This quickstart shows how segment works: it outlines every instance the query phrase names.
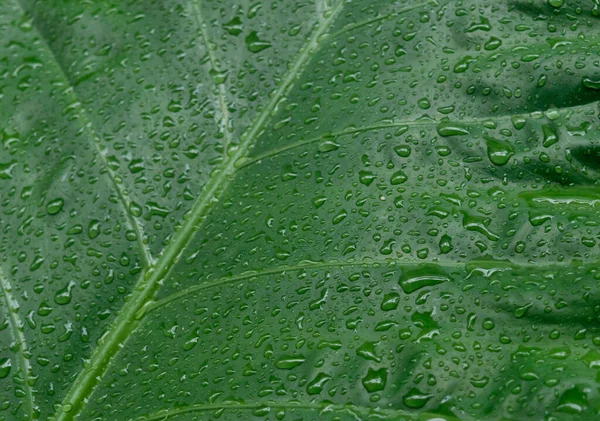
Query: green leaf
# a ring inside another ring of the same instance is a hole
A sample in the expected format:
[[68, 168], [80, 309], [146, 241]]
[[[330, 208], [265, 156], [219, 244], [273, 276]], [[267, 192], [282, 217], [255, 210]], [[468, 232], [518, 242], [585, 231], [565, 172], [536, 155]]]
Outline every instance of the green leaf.
[[599, 6], [595, 0], [408, 1], [370, 0], [274, 0], [256, 1], [182, 0], [126, 1], [4, 0], [0, 12], [0, 420], [298, 420], [590, 420], [600, 418], [600, 45]]

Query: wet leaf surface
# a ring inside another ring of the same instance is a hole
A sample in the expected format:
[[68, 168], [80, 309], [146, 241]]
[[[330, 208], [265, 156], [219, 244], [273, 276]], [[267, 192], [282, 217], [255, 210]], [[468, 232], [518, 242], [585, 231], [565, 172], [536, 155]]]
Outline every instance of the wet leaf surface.
[[372, 0], [246, 1], [189, 0], [121, 1], [4, 0], [0, 10], [0, 420], [308, 420], [585, 421], [600, 418], [600, 182], [600, 56], [599, 5], [595, 0], [407, 1]]

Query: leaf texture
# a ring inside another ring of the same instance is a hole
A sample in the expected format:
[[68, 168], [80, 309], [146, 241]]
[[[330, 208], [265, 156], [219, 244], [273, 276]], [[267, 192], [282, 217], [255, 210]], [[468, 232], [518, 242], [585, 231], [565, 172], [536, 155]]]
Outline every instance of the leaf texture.
[[170, 420], [241, 419], [364, 420], [590, 420], [600, 416], [599, 188], [600, 10], [595, 0], [501, 1], [267, 0], [258, 2], [203, 0], [110, 1], [6, 0], [0, 3], [0, 140], [0, 420]]

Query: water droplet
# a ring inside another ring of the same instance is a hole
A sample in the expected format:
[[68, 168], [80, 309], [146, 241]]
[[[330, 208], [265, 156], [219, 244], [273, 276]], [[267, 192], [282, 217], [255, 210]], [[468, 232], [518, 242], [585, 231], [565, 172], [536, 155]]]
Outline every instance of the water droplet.
[[400, 295], [395, 292], [391, 292], [384, 295], [383, 300], [381, 304], [381, 309], [384, 311], [389, 311], [394, 310], [398, 307], [400, 300]]
[[15, 166], [16, 166], [16, 162], [15, 161], [11, 161], [7, 163], [0, 163], [0, 179], [12, 179], [12, 171]]
[[370, 171], [361, 170], [360, 172], [359, 170], [359, 179], [360, 183], [366, 186], [368, 186], [372, 184], [372, 183], [376, 178], [376, 176]]
[[413, 386], [403, 397], [403, 401], [406, 406], [410, 408], [417, 409], [421, 408], [434, 396], [431, 394], [427, 394], [414, 387]]
[[229, 72], [227, 71], [215, 69], [213, 68], [214, 69], [210, 69], [209, 73], [214, 84], [216, 85], [220, 85], [225, 83], [227, 79]]
[[332, 223], [335, 225], [340, 223], [341, 222], [346, 218], [348, 214], [346, 210], [342, 209], [332, 218]]
[[402, 171], [399, 170], [394, 173], [391, 177], [390, 182], [391, 185], [399, 185], [405, 183], [408, 179], [407, 175]]
[[0, 358], [0, 379], [6, 378], [9, 374], [11, 370], [12, 366], [12, 361], [8, 358]]
[[410, 145], [400, 145], [394, 147], [394, 150], [398, 156], [405, 158], [410, 156], [411, 154], [411, 149]]
[[490, 31], [492, 28], [489, 19], [484, 16], [479, 16], [479, 22], [474, 22], [469, 25], [470, 26], [465, 29], [465, 32], [469, 33], [479, 31]]
[[439, 244], [440, 251], [442, 254], [446, 254], [453, 250], [452, 240], [450, 236], [449, 236], [445, 234], [441, 237]]
[[559, 139], [557, 134], [555, 130], [549, 125], [544, 125], [542, 126], [543, 136], [543, 143], [542, 143], [544, 147], [549, 147], [553, 145], [558, 142]]
[[301, 364], [305, 362], [305, 358], [301, 355], [288, 355], [280, 357], [275, 363], [275, 366], [280, 369], [290, 370], [301, 365]]
[[582, 80], [584, 87], [595, 90], [600, 90], [600, 80], [599, 80], [588, 78], [587, 77]]
[[483, 388], [488, 384], [490, 379], [486, 376], [481, 376], [483, 377], [471, 377], [470, 382], [474, 387], [479, 388]]
[[327, 197], [325, 196], [317, 196], [312, 199], [312, 202], [315, 208], [319, 208], [325, 204], [327, 200]]
[[425, 287], [433, 286], [452, 280], [445, 272], [443, 272], [439, 266], [430, 264], [424, 264], [418, 268], [406, 270], [399, 279], [399, 284], [405, 293], [409, 294]]
[[75, 285], [76, 284], [72, 281], [68, 283], [68, 285], [61, 289], [56, 292], [55, 295], [54, 299], [57, 304], [61, 305], [65, 305], [70, 303], [72, 298], [72, 289]]
[[245, 40], [248, 50], [254, 53], [258, 53], [272, 46], [269, 42], [260, 39], [256, 31], [252, 31], [246, 38]]
[[88, 236], [92, 239], [96, 238], [99, 235], [100, 231], [100, 221], [96, 220], [92, 220], [89, 224], [88, 229]]
[[356, 351], [357, 355], [367, 360], [378, 362], [381, 362], [382, 358], [378, 356], [375, 349], [377, 342], [364, 342]]
[[49, 215], [54, 215], [60, 212], [62, 209], [64, 205], [64, 201], [62, 198], [58, 198], [49, 202], [46, 207], [46, 210]]
[[129, 163], [128, 167], [131, 173], [134, 174], [141, 172], [145, 169], [144, 163], [143, 159], [134, 159]]
[[501, 166], [506, 164], [514, 154], [514, 150], [512, 146], [509, 142], [492, 138], [493, 137], [485, 136], [487, 148], [487, 153], [488, 157], [493, 164]]
[[492, 51], [497, 49], [498, 48], [502, 45], [502, 41], [498, 38], [496, 37], [491, 37], [484, 45], [484, 49], [488, 51]]
[[385, 388], [387, 380], [387, 372], [386, 368], [381, 368], [376, 370], [369, 368], [366, 376], [362, 379], [362, 383], [367, 392], [372, 393], [383, 390]]
[[321, 152], [330, 152], [339, 149], [340, 145], [332, 140], [325, 140], [319, 144], [318, 149]]
[[444, 137], [455, 136], [461, 136], [471, 134], [465, 126], [459, 124], [447, 122], [443, 122], [445, 123], [440, 123], [437, 127], [437, 131], [439, 135]]
[[586, 391], [580, 386], [576, 386], [566, 390], [560, 397], [558, 405], [555, 409], [559, 412], [571, 414], [579, 414], [585, 411], [588, 405], [588, 400]]
[[463, 227], [468, 230], [481, 233], [487, 238], [492, 241], [497, 241], [501, 238], [497, 234], [491, 231], [488, 227], [492, 221], [491, 218], [482, 217], [473, 215], [463, 212], [464, 217], [463, 220]]
[[223, 28], [230, 34], [236, 36], [243, 32], [243, 25], [241, 20], [240, 17], [236, 16], [228, 22], [224, 24], [223, 23]]
[[454, 73], [463, 73], [467, 71], [469, 67], [472, 62], [476, 61], [477, 60], [470, 56], [466, 56], [457, 62], [456, 63], [453, 69]]
[[526, 125], [527, 121], [527, 119], [525, 117], [521, 116], [512, 116], [511, 119], [513, 126], [516, 130], [520, 130]]
[[324, 373], [318, 373], [316, 377], [311, 381], [307, 385], [307, 393], [310, 395], [315, 395], [321, 393], [325, 384], [332, 380], [332, 377]]

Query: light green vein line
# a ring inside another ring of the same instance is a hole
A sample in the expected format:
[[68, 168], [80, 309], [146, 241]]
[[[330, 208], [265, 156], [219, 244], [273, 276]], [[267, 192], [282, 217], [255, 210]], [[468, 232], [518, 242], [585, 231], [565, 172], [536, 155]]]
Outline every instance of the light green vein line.
[[[145, 308], [144, 317], [151, 312], [172, 302], [203, 290], [250, 279], [289, 272], [304, 270], [313, 270], [348, 267], [361, 267], [386, 268], [390, 269], [422, 265], [422, 261], [418, 260], [402, 259], [374, 260], [370, 259], [361, 261], [330, 261], [316, 262], [310, 261], [288, 266], [281, 266], [259, 271], [249, 271], [236, 275], [223, 277], [197, 285], [192, 286], [149, 304]], [[478, 260], [477, 262], [461, 261], [434, 262], [442, 267], [454, 270], [466, 270], [470, 263], [476, 263], [482, 265], [494, 263], [498, 266], [502, 266], [515, 272], [529, 267], [523, 264], [512, 262], [501, 262], [490, 260]], [[571, 267], [576, 268], [584, 263], [577, 261], [570, 261], [562, 263], [535, 264], [535, 269], [540, 271], [557, 268]]]
[[[385, 15], [376, 17], [369, 19], [356, 23], [347, 25], [338, 31], [327, 36], [329, 40], [336, 38], [341, 35], [366, 26], [370, 24], [380, 22], [386, 19], [398, 16], [398, 14], [394, 13], [390, 13]], [[430, 2], [425, 2], [418, 5], [424, 5]]]
[[433, 7], [440, 5], [435, 1], [431, 0], [427, 0], [427, 1], [415, 3], [409, 6], [403, 7], [393, 12], [348, 25], [335, 32], [328, 35], [327, 38], [332, 39], [336, 38], [341, 35], [369, 25], [375, 23], [383, 21], [387, 19], [398, 17], [408, 12], [419, 9], [423, 8], [425, 6], [430, 5]]
[[[43, 43], [46, 50], [49, 51], [61, 76], [68, 85], [65, 92], [71, 99], [79, 112], [79, 116], [82, 123], [82, 128], [93, 145], [109, 180], [118, 197], [118, 201], [128, 220], [130, 227], [135, 231], [138, 243], [141, 250], [145, 266], [151, 265], [154, 260], [149, 250], [144, 243], [144, 232], [137, 218], [133, 216], [129, 210], [129, 203], [123, 190], [117, 180], [117, 176], [111, 169], [106, 158], [105, 154], [100, 148], [98, 140], [100, 139], [94, 130], [86, 111], [74, 88], [71, 80], [68, 76], [62, 64], [50, 46], [42, 33], [35, 24], [35, 20], [31, 19], [39, 37]], [[16, 4], [25, 15], [29, 17], [29, 14], [20, 0], [15, 0]]]
[[31, 367], [28, 358], [25, 357], [25, 352], [27, 348], [26, 340], [20, 327], [24, 325], [20, 318], [18, 313], [19, 305], [12, 295], [12, 288], [8, 280], [0, 268], [0, 293], [9, 321], [10, 329], [13, 339], [17, 344], [19, 349], [15, 353], [17, 360], [17, 364], [18, 370], [22, 372], [24, 380], [23, 386], [26, 397], [26, 408], [28, 419], [34, 420], [34, 413], [35, 403], [31, 387], [29, 383], [29, 379], [31, 371]]
[[[220, 72], [220, 68], [209, 39], [206, 27], [198, 0], [192, 0], [192, 5], [196, 22], [201, 32], [203, 40], [211, 66], [215, 71]], [[225, 146], [225, 152], [233, 141], [232, 136], [229, 130], [229, 125], [230, 117], [226, 99], [227, 95], [226, 91], [226, 87], [224, 83], [220, 83], [216, 86], [218, 93], [218, 98], [221, 114], [221, 118], [219, 125], [225, 136], [227, 144]]]
[[[118, 182], [115, 174], [110, 168], [104, 151], [100, 149], [98, 141], [92, 137], [92, 142], [105, 170], [106, 168], [106, 173], [115, 191], [117, 192], [122, 209], [126, 216], [127, 216], [130, 227], [135, 231], [138, 244], [140, 249], [141, 249], [144, 266], [148, 267], [154, 263], [154, 259], [150, 252], [149, 248], [144, 243], [145, 234], [137, 218], [133, 216], [129, 209], [129, 203], [124, 192]], [[94, 134], [90, 123], [82, 106], [80, 115], [85, 124], [90, 136]], [[75, 95], [75, 91], [70, 87], [71, 92]]]
[[[367, 126], [350, 128], [334, 133], [327, 133], [307, 139], [303, 139], [265, 152], [257, 156], [244, 159], [238, 163], [237, 168], [240, 169], [260, 162], [265, 159], [270, 158], [290, 150], [298, 148], [305, 145], [331, 138], [333, 139], [377, 130], [397, 128], [424, 127], [430, 127], [442, 124], [455, 124], [465, 126], [472, 126], [504, 121], [509, 121], [514, 118], [540, 119], [544, 117], [544, 112], [540, 111], [517, 114], [506, 114], [502, 115], [468, 119], [433, 119], [411, 120], [403, 120], [382, 122]], [[581, 110], [589, 109], [591, 105], [598, 105], [598, 102], [591, 103], [569, 107], [558, 108], [555, 110], [566, 112], [573, 112]]]
[[270, 99], [249, 129], [243, 136], [238, 147], [216, 172], [194, 204], [181, 227], [176, 233], [170, 244], [166, 247], [154, 266], [138, 284], [130, 300], [124, 305], [109, 332], [93, 352], [88, 365], [75, 379], [62, 404], [62, 408], [56, 415], [57, 421], [72, 420], [79, 414], [111, 363], [111, 359], [120, 350], [124, 343], [139, 324], [139, 312], [153, 297], [170, 270], [180, 259], [182, 254], [213, 205], [228, 186], [235, 171], [235, 163], [248, 151], [270, 120], [279, 103], [287, 94], [319, 45], [319, 41], [341, 12], [346, 2], [340, 1], [321, 24], [316, 26]]
[[370, 407], [355, 405], [338, 405], [324, 402], [324, 403], [267, 402], [261, 403], [232, 403], [214, 404], [199, 404], [170, 410], [143, 417], [137, 418], [136, 421], [153, 421], [166, 420], [175, 416], [201, 412], [224, 410], [232, 411], [239, 410], [247, 411], [267, 408], [292, 410], [297, 409], [302, 410], [317, 411], [321, 413], [336, 413], [352, 415], [371, 416], [379, 420], [382, 415], [388, 419], [406, 419], [415, 420], [423, 418], [434, 418], [446, 421], [461, 421], [457, 418], [452, 416], [429, 413], [418, 412], [412, 413], [399, 409], [370, 408]]
[[361, 266], [366, 267], [376, 265], [386, 265], [394, 262], [372, 261], [357, 261], [355, 262], [314, 262], [302, 264], [276, 267], [268, 270], [247, 272], [233, 276], [220, 278], [212, 282], [207, 282], [203, 284], [192, 286], [164, 298], [151, 304], [146, 307], [145, 315], [169, 303], [178, 299], [202, 290], [209, 289], [217, 286], [245, 280], [257, 277], [261, 277], [274, 274], [282, 274], [286, 272], [291, 272], [299, 270], [308, 269], [330, 268], [337, 267], [352, 267]]

